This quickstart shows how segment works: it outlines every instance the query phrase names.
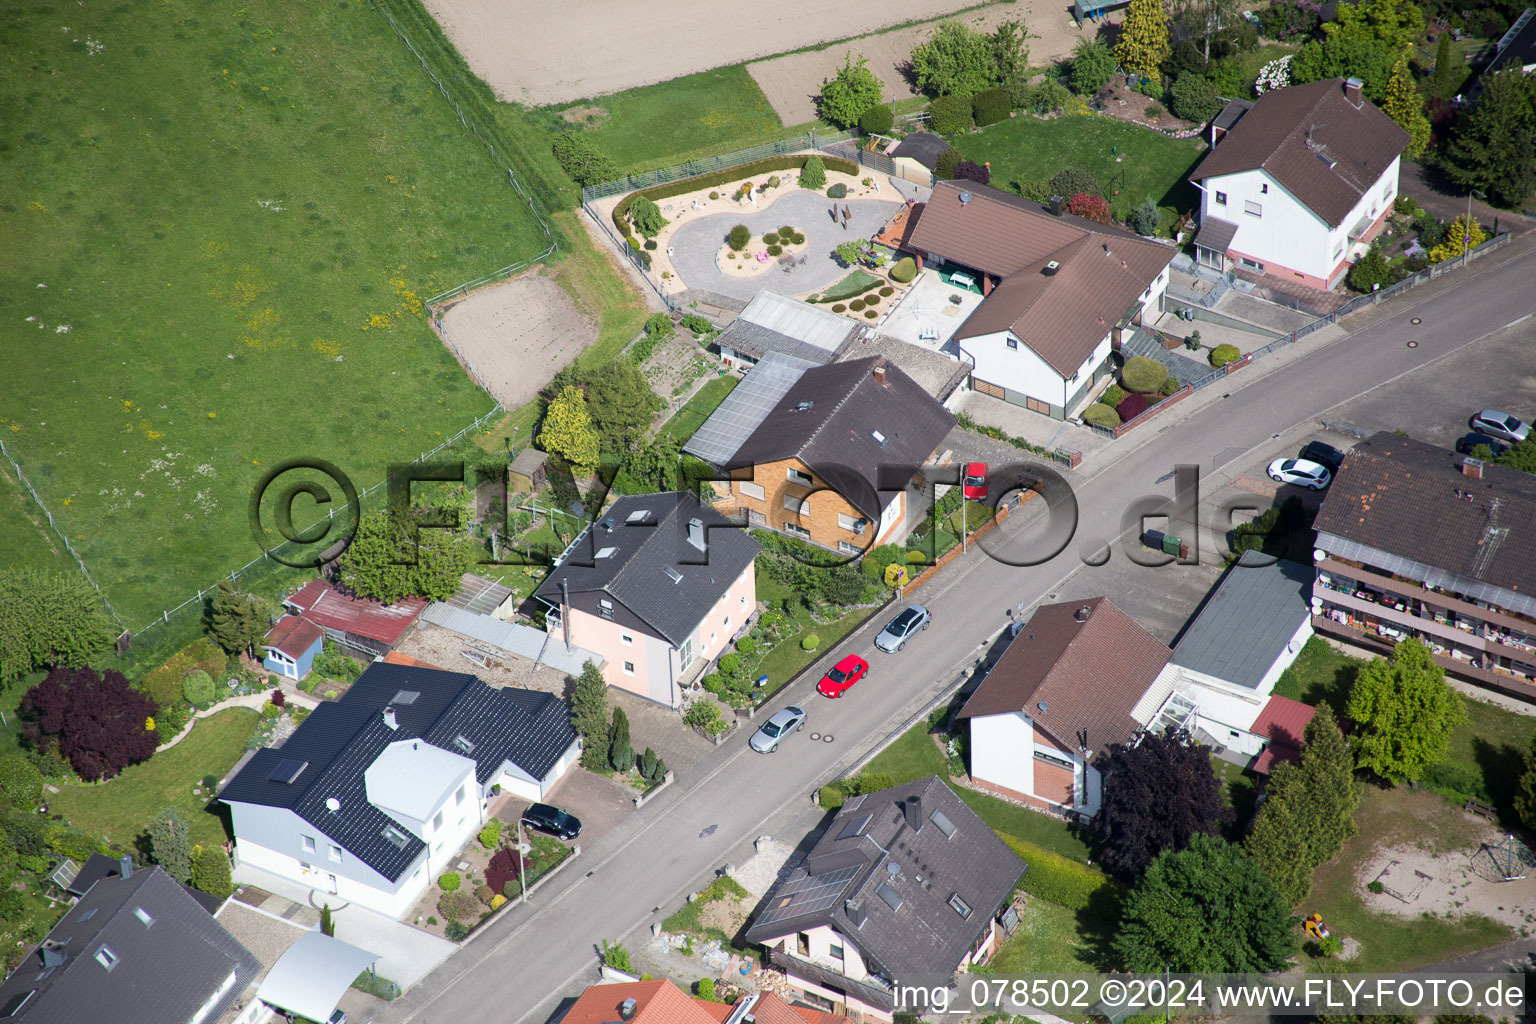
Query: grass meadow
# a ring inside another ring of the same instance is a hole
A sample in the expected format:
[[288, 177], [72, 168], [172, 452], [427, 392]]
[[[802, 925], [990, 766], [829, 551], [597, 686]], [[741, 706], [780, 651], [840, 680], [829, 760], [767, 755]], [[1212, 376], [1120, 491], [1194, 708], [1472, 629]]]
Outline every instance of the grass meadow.
[[[378, 13], [359, 3], [319, 5], [282, 0], [250, 7], [214, 2], [83, 7], [6, 7], [0, 25], [13, 59], [0, 66], [0, 106], [8, 112], [0, 152], [0, 235], [0, 335], [8, 351], [0, 418], [5, 440], [130, 627], [137, 628], [260, 552], [246, 522], [249, 492], [265, 469], [293, 456], [327, 457], [365, 487], [382, 478], [386, 466], [429, 450], [492, 407], [423, 320], [421, 299], [540, 251], [547, 242], [536, 220]], [[54, 559], [36, 528], [19, 543], [13, 484], [0, 485], [1, 554], [30, 550]], [[302, 498], [294, 510], [299, 526], [315, 514]]]

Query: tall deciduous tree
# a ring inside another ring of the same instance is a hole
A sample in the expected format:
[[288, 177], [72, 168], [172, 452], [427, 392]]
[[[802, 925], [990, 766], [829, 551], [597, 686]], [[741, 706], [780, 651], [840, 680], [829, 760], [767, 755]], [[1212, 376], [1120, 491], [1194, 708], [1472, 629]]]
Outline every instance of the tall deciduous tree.
[[971, 28], [956, 21], [945, 21], [940, 24], [933, 35], [913, 49], [910, 60], [916, 82], [920, 89], [934, 95], [969, 95], [999, 83], [993, 40]]
[[584, 395], [575, 386], [567, 386], [549, 403], [537, 442], [545, 451], [561, 456], [581, 475], [589, 474], [596, 468], [599, 457], [599, 436], [593, 426]]
[[148, 828], [151, 856], [171, 877], [180, 882], [189, 882], [192, 874], [192, 848], [189, 838], [189, 824], [184, 814], [173, 806], [166, 806], [157, 813]]
[[1159, 82], [1161, 78], [1160, 66], [1168, 58], [1171, 48], [1168, 25], [1168, 15], [1160, 0], [1132, 0], [1126, 11], [1121, 35], [1113, 53], [1125, 70]]
[[442, 601], [456, 593], [473, 562], [471, 540], [447, 529], [423, 526], [414, 522], [414, 511], [366, 513], [359, 522], [358, 531], [338, 564], [342, 582], [356, 594], [390, 603], [413, 595]]
[[1446, 751], [1450, 732], [1467, 718], [1462, 698], [1445, 683], [1444, 670], [1433, 659], [1429, 649], [1418, 639], [1410, 638], [1399, 642], [1388, 659], [1374, 659], [1360, 669], [1350, 693], [1346, 713], [1356, 724], [1355, 747], [1357, 765], [1393, 783], [1414, 782]]
[[606, 770], [610, 751], [609, 716], [607, 697], [607, 685], [598, 667], [590, 659], [585, 664], [573, 690], [571, 723], [583, 740], [582, 766], [595, 770]]
[[23, 696], [20, 706], [24, 736], [36, 749], [45, 749], [55, 741], [60, 754], [68, 759], [74, 771], [87, 782], [114, 776], [129, 764], [150, 758], [159, 744], [159, 735], [149, 726], [157, 707], [147, 696], [133, 689], [121, 673], [111, 670], [100, 676], [90, 668], [56, 669]]
[[643, 371], [629, 359], [615, 359], [602, 364], [586, 378], [585, 403], [592, 427], [597, 433], [599, 450], [622, 451], [647, 430], [652, 420], [664, 404], [652, 389]]
[[1431, 126], [1424, 110], [1424, 98], [1414, 82], [1408, 66], [1407, 55], [1405, 50], [1394, 65], [1382, 101], [1382, 110], [1410, 135], [1410, 142], [1403, 155], [1411, 159], [1419, 157], [1427, 150], [1431, 140]]
[[1471, 108], [1458, 119], [1442, 160], [1447, 174], [1463, 188], [1476, 188], [1487, 193], [1491, 202], [1504, 207], [1517, 207], [1536, 193], [1536, 76], [1523, 74], [1518, 66], [1482, 77], [1483, 92]]
[[0, 571], [0, 685], [8, 684], [34, 668], [82, 664], [104, 648], [112, 640], [113, 630], [100, 598], [82, 576], [23, 568]]
[[1230, 817], [1205, 748], [1193, 744], [1186, 733], [1146, 734], [1134, 745], [1112, 745], [1098, 764], [1105, 779], [1102, 805], [1091, 823], [1099, 838], [1098, 858], [1107, 871], [1126, 881], [1134, 880], [1161, 852], [1185, 849], [1196, 835], [1214, 835]]
[[866, 112], [881, 103], [883, 89], [878, 79], [868, 67], [866, 58], [861, 56], [857, 63], [852, 61], [851, 53], [845, 53], [845, 63], [832, 78], [823, 85], [818, 101], [818, 112], [823, 119], [839, 127], [848, 128], [855, 126]]
[[1175, 972], [1270, 972], [1287, 966], [1296, 947], [1295, 920], [1283, 898], [1266, 874], [1238, 847], [1212, 836], [1198, 835], [1183, 851], [1168, 851], [1155, 859], [1124, 902], [1115, 948], [1125, 966], [1136, 972], [1160, 972], [1169, 964]]
[[1180, 26], [1187, 38], [1199, 41], [1205, 62], [1210, 62], [1213, 42], [1220, 42], [1224, 35], [1242, 24], [1239, 0], [1177, 0], [1173, 6], [1173, 19]]

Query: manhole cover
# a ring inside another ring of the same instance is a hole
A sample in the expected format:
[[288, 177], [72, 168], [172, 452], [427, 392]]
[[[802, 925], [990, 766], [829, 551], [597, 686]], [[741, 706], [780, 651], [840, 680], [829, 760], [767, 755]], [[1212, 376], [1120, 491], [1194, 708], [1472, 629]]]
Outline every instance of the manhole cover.
[[809, 739], [812, 741], [819, 741], [821, 738], [821, 734], [817, 732], [813, 732], [809, 734]]
[[834, 738], [833, 734], [824, 734], [822, 737], [823, 742], [829, 743], [833, 742]]
[[1410, 323], [1414, 325], [1418, 325], [1422, 323], [1422, 319], [1418, 317], [1413, 317], [1415, 318], [1411, 318]]
[[1418, 347], [1418, 342], [1415, 340], [1411, 340], [1406, 343], [1406, 347], [1412, 349]]

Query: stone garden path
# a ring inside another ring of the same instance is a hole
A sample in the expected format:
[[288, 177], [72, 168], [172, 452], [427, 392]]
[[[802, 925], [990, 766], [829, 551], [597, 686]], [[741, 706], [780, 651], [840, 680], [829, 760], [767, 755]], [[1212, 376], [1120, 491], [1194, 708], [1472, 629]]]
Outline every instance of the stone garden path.
[[[679, 278], [689, 288], [702, 289], [748, 300], [764, 289], [790, 296], [805, 294], [827, 288], [850, 272], [834, 258], [835, 246], [845, 241], [871, 238], [901, 205], [893, 201], [849, 198], [833, 201], [819, 191], [801, 190], [780, 197], [761, 211], [711, 215], [680, 226], [668, 241], [674, 250], [671, 262]], [[747, 225], [755, 237], [785, 224], [794, 226], [807, 236], [806, 262], [786, 273], [776, 266], [755, 277], [726, 276], [715, 263], [728, 231], [738, 223]], [[840, 211], [846, 204], [851, 214], [846, 230], [840, 219], [834, 224], [829, 212], [835, 204]]]

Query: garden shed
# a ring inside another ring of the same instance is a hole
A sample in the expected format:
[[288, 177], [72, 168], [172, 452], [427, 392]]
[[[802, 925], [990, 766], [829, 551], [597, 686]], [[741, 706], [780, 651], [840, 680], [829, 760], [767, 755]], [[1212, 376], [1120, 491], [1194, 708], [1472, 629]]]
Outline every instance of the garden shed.
[[314, 659], [323, 649], [324, 634], [320, 627], [298, 616], [286, 614], [273, 626], [264, 639], [265, 654], [263, 664], [265, 670], [296, 681], [305, 678], [311, 669]]
[[530, 446], [525, 448], [510, 461], [508, 473], [508, 493], [534, 493], [543, 488], [547, 482], [547, 454]]

